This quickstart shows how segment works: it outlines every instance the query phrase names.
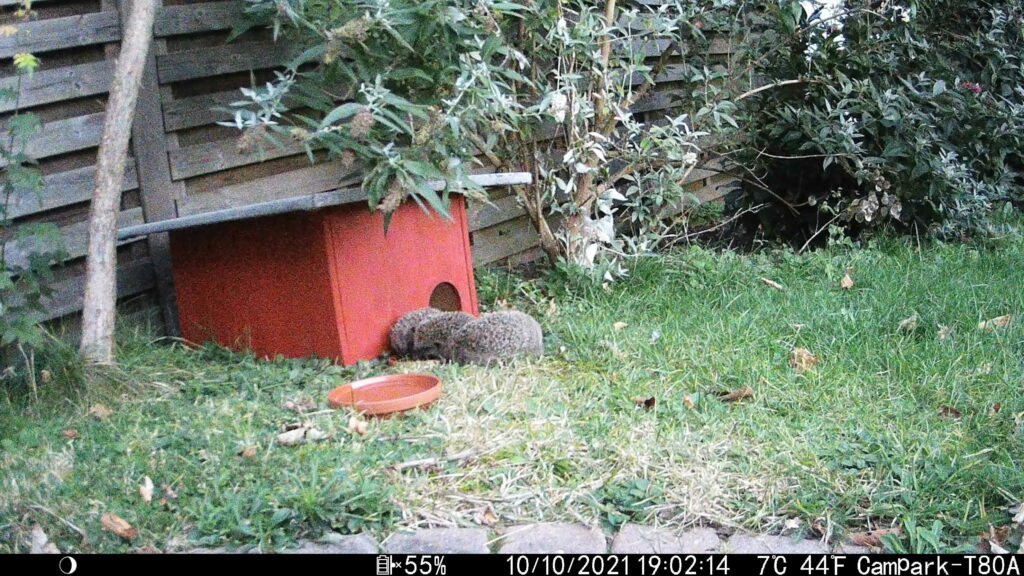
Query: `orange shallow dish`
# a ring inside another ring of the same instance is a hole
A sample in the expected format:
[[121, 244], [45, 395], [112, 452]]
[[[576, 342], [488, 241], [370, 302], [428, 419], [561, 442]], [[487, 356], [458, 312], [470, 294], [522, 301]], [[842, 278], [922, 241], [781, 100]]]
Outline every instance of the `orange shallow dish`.
[[369, 415], [382, 415], [405, 411], [418, 407], [427, 406], [439, 398], [442, 390], [441, 381], [438, 377], [430, 374], [399, 374], [380, 376], [361, 380], [340, 386], [328, 393], [328, 401], [332, 407], [353, 406], [356, 410]]

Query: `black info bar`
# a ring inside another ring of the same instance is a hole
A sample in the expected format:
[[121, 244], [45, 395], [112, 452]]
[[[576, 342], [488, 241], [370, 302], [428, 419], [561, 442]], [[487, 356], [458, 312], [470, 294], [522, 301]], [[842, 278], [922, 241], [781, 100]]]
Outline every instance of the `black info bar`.
[[1021, 576], [1022, 555], [915, 555], [769, 554], [753, 555], [694, 554], [690, 555], [496, 554], [476, 555], [454, 554], [403, 555], [399, 554], [359, 555], [273, 554], [162, 554], [158, 555], [67, 555], [7, 556], [0, 559], [4, 574], [108, 575], [115, 571], [130, 571], [138, 575], [151, 570], [163, 573], [180, 570], [229, 571], [233, 573], [295, 571], [307, 566], [325, 569], [336, 574], [367, 576], [456, 576], [477, 574], [516, 576], [768, 576]]

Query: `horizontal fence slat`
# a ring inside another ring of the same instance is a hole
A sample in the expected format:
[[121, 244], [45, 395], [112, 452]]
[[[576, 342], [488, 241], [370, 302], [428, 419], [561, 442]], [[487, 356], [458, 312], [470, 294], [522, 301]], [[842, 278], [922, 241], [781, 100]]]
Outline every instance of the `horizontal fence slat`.
[[[51, 210], [90, 200], [95, 184], [95, 165], [49, 175], [44, 178], [44, 185], [41, 193], [19, 189], [13, 191], [7, 214], [9, 218], [17, 218], [44, 211]], [[135, 189], [138, 185], [134, 160], [129, 157], [125, 177], [121, 187], [123, 191]]]
[[[31, 158], [39, 159], [94, 147], [99, 144], [104, 117], [104, 113], [100, 112], [82, 116], [48, 122], [42, 125], [40, 131], [30, 135], [26, 138], [24, 153]], [[0, 138], [6, 141], [9, 137], [9, 133], [5, 131], [0, 134]], [[6, 165], [6, 161], [0, 161], [0, 166]]]
[[239, 72], [272, 68], [284, 65], [288, 60], [297, 55], [297, 50], [284, 43], [259, 42], [225, 44], [215, 47], [205, 47], [157, 56], [157, 65], [159, 81], [164, 84]]
[[225, 108], [232, 102], [244, 100], [244, 96], [237, 90], [221, 92], [178, 99], [163, 104], [164, 125], [167, 131], [171, 132], [179, 130], [212, 124], [218, 121], [232, 120], [232, 113], [213, 109], [220, 107]]
[[517, 218], [526, 214], [525, 209], [518, 203], [517, 196], [513, 194], [487, 203], [476, 201], [470, 203], [468, 214], [469, 231], [473, 232], [496, 225], [509, 220]]
[[660, 110], [665, 110], [677, 106], [686, 101], [684, 92], [676, 90], [663, 90], [653, 92], [634, 104], [631, 109], [632, 113], [648, 112]]
[[211, 192], [188, 196], [178, 201], [178, 216], [182, 217], [292, 197], [299, 193], [313, 194], [348, 187], [361, 181], [360, 168], [356, 166], [345, 167], [339, 160], [314, 165], [249, 181], [223, 187]]
[[[9, 112], [19, 105], [22, 109], [40, 105], [105, 93], [109, 90], [112, 77], [113, 61], [101, 61], [36, 72], [31, 76], [21, 76], [18, 102], [11, 100], [0, 100], [0, 112]], [[19, 90], [19, 80], [17, 75], [0, 79], [0, 89]]]
[[[228, 108], [232, 102], [247, 100], [237, 88], [236, 90], [226, 91], [178, 99], [163, 104], [165, 128], [167, 132], [208, 125], [221, 121], [228, 121], [233, 120], [233, 112], [223, 108]], [[291, 97], [286, 95], [281, 102], [285, 107], [300, 106]]]
[[7, 58], [22, 52], [38, 54], [56, 50], [79, 47], [116, 41], [121, 37], [119, 14], [115, 10], [19, 23], [13, 25], [19, 30], [11, 36], [0, 37], [0, 58]]
[[157, 38], [162, 37], [230, 29], [240, 21], [245, 8], [245, 2], [235, 1], [223, 1], [198, 4], [188, 4], [163, 7], [157, 14], [154, 25], [154, 33]]
[[[5, 266], [26, 266], [30, 254], [52, 250], [53, 244], [36, 237], [24, 239], [17, 239], [7, 243], [4, 256]], [[86, 254], [88, 242], [88, 221], [83, 221], [60, 228], [61, 237], [67, 261], [82, 257]], [[117, 221], [117, 228], [136, 225], [143, 223], [143, 215], [142, 208], [133, 208], [119, 213]]]
[[[84, 301], [84, 291], [85, 279], [83, 275], [58, 282], [52, 286], [54, 292], [50, 297], [43, 300], [44, 311], [40, 320], [50, 320], [77, 312], [82, 309]], [[123, 299], [153, 289], [155, 285], [155, 279], [152, 264], [149, 259], [141, 259], [117, 268], [117, 299]]]
[[190, 146], [169, 152], [172, 179], [179, 180], [268, 160], [304, 153], [304, 144], [290, 140], [283, 140], [281, 146], [268, 142], [262, 142], [262, 150], [259, 145], [254, 145], [252, 150], [239, 151], [236, 140], [230, 139]]
[[[659, 74], [654, 77], [655, 85], [682, 80], [686, 79], [686, 66], [678, 64], [670, 64], [665, 66]], [[637, 85], [645, 82], [644, 74], [638, 73], [633, 73], [630, 79], [630, 85]]]
[[473, 266], [482, 266], [530, 249], [539, 244], [538, 236], [528, 218], [524, 216], [475, 232], [473, 236]]

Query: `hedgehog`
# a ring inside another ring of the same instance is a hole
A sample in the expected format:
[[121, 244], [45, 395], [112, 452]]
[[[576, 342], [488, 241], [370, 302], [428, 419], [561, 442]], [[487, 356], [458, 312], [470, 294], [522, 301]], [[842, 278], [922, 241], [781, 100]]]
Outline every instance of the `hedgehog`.
[[526, 355], [540, 355], [543, 351], [543, 336], [541, 327], [533, 317], [518, 311], [500, 311], [487, 314], [463, 325], [453, 333], [450, 345], [451, 354], [447, 358], [460, 364], [472, 363], [483, 365], [490, 365], [515, 356]]
[[440, 310], [428, 307], [411, 311], [401, 316], [391, 329], [389, 336], [392, 353], [397, 356], [408, 356], [413, 353], [414, 333], [416, 326], [425, 320], [436, 316], [442, 313]]
[[452, 353], [451, 349], [452, 337], [462, 326], [474, 320], [473, 316], [464, 312], [441, 312], [441, 313], [429, 316], [418, 323], [413, 333], [413, 343], [410, 356], [419, 359], [434, 359], [451, 360]]

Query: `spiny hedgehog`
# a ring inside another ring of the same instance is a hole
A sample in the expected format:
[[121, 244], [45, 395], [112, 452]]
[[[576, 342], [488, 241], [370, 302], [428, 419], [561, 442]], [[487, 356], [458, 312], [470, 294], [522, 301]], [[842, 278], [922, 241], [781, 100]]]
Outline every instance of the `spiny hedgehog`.
[[392, 353], [397, 356], [407, 356], [413, 353], [414, 336], [414, 332], [417, 326], [423, 321], [442, 313], [440, 310], [428, 307], [411, 311], [401, 316], [391, 329], [389, 336]]
[[530, 315], [517, 311], [502, 311], [487, 314], [462, 326], [454, 333], [450, 346], [452, 353], [448, 358], [460, 364], [471, 363], [487, 365], [520, 355], [539, 355], [543, 353], [543, 336], [541, 327]]
[[411, 355], [416, 358], [423, 359], [438, 359], [451, 360], [451, 353], [452, 335], [456, 333], [462, 326], [474, 320], [473, 316], [464, 312], [443, 312], [430, 316], [418, 323], [414, 331]]

